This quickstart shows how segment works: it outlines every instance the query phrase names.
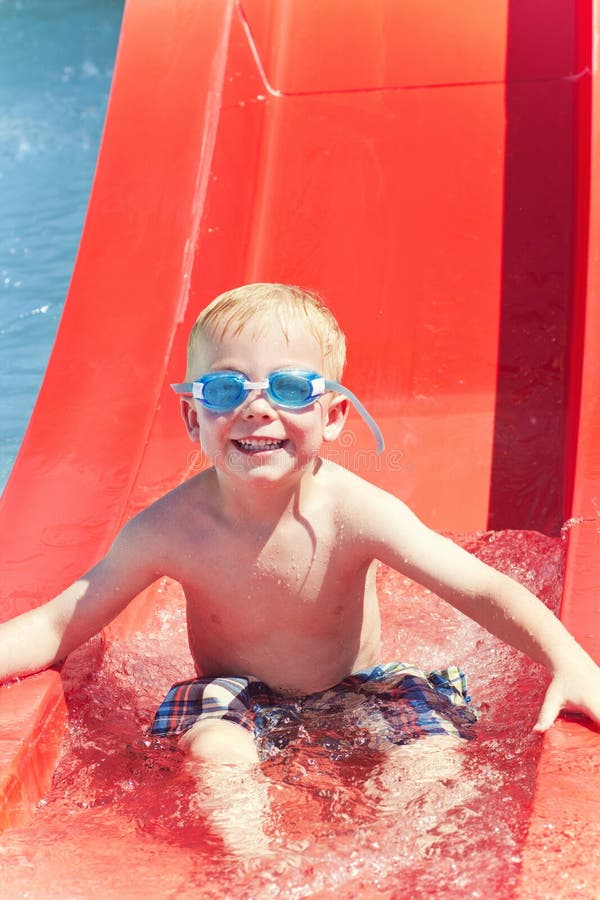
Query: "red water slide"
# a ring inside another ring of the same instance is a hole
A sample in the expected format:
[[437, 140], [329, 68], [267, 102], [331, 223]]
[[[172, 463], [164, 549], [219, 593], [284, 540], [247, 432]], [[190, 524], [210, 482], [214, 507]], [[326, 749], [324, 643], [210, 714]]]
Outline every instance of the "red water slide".
[[[238, 284], [262, 280], [301, 283], [326, 297], [345, 328], [351, 352], [345, 382], [357, 391], [383, 428], [387, 452], [375, 459], [369, 434], [357, 418], [352, 424], [353, 444], [337, 447], [360, 472], [403, 498], [433, 527], [455, 531], [514, 528], [556, 533], [571, 518], [562, 619], [597, 660], [600, 656], [600, 94], [598, 82], [598, 2], [547, 0], [542, 17], [536, 0], [235, 0], [128, 0], [104, 135], [77, 263], [51, 361], [1, 508], [2, 618], [49, 599], [103, 555], [123, 521], [197, 468], [167, 385], [182, 380], [185, 338], [196, 313], [216, 294]], [[522, 872], [520, 897], [551, 896], [560, 871], [582, 867], [600, 892], [599, 823], [600, 737], [583, 723], [560, 721], [545, 738]], [[67, 716], [59, 674], [51, 670], [0, 690], [0, 823], [5, 827], [23, 822], [49, 787]], [[140, 620], [143, 603], [137, 602], [110, 628], [112, 635]], [[560, 763], [565, 752], [578, 762], [566, 775]]]

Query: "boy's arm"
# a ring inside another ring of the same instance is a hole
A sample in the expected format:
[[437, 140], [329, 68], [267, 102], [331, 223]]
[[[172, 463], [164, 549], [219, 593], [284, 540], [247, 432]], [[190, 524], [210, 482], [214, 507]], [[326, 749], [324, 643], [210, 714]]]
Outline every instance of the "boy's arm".
[[148, 541], [143, 540], [144, 527], [139, 521], [133, 520], [120, 533], [107, 556], [82, 577], [53, 599], [42, 605], [0, 625], [0, 681], [41, 670], [64, 658], [73, 650], [99, 631], [121, 611], [142, 590], [160, 575], [148, 551]]
[[535, 727], [538, 732], [547, 730], [562, 709], [583, 711], [600, 726], [600, 669], [548, 608], [522, 585], [487, 565], [452, 542], [427, 528], [401, 503], [388, 495], [379, 496], [376, 532], [372, 555], [412, 578], [437, 594], [498, 637], [547, 667], [553, 676]]

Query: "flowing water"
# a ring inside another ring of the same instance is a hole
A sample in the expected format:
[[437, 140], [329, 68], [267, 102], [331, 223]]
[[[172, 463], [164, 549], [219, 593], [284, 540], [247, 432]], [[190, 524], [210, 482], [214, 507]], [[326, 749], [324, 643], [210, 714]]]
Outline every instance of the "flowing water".
[[[74, 653], [63, 671], [69, 709], [69, 738], [50, 796], [41, 803], [30, 825], [6, 832], [0, 839], [0, 882], [5, 900], [60, 898], [223, 898], [382, 897], [395, 898], [463, 896], [500, 899], [514, 897], [541, 739], [531, 733], [546, 683], [544, 672], [420, 587], [381, 567], [377, 583], [382, 605], [386, 660], [401, 659], [431, 670], [454, 661], [468, 673], [470, 693], [480, 717], [475, 740], [437, 745], [428, 737], [388, 758], [366, 751], [349, 726], [339, 721], [307, 722], [302, 739], [261, 765], [270, 800], [262, 822], [272, 855], [260, 857], [254, 848], [251, 811], [253, 786], [245, 786], [242, 801], [234, 777], [221, 817], [237, 839], [235, 852], [223, 842], [219, 829], [213, 827], [208, 793], [183, 765], [181, 752], [169, 739], [151, 739], [147, 733], [155, 708], [172, 682], [194, 675], [186, 639], [184, 611], [177, 586], [165, 580], [151, 621], [127, 640], [104, 645], [98, 638]], [[459, 541], [480, 557], [523, 582], [555, 610], [559, 602], [564, 560], [563, 541], [533, 533], [504, 532], [473, 535]], [[331, 737], [347, 741], [345, 758], [331, 758]]]
[[74, 261], [93, 176], [111, 79], [124, 0], [0, 0], [0, 319], [0, 488], [5, 483], [17, 452], [39, 388], [59, 320]]

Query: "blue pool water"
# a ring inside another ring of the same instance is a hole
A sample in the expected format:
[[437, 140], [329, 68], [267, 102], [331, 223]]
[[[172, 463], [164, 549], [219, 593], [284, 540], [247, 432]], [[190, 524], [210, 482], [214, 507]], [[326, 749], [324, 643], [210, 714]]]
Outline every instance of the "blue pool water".
[[21, 442], [48, 359], [70, 279], [93, 177], [109, 92], [124, 0], [0, 0], [0, 307], [0, 488], [4, 485]]

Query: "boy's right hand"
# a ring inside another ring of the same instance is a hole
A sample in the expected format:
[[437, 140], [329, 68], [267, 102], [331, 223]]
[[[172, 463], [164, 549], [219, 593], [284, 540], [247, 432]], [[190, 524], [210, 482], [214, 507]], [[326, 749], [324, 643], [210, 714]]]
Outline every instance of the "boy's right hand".
[[582, 713], [589, 717], [600, 729], [600, 669], [587, 654], [582, 651], [583, 659], [577, 661], [576, 665], [567, 670], [557, 672], [552, 679], [548, 688], [536, 723], [533, 730], [539, 733], [544, 733], [550, 728], [562, 711]]
[[144, 513], [129, 522], [119, 534], [107, 556], [82, 577], [53, 599], [44, 604], [0, 625], [0, 682], [19, 675], [26, 675], [43, 669], [66, 657], [70, 652], [97, 633], [128, 605], [131, 600], [159, 576], [152, 554], [152, 538], [145, 526]]

